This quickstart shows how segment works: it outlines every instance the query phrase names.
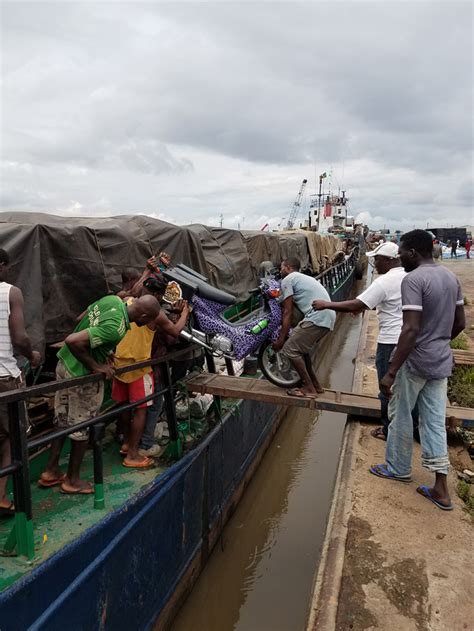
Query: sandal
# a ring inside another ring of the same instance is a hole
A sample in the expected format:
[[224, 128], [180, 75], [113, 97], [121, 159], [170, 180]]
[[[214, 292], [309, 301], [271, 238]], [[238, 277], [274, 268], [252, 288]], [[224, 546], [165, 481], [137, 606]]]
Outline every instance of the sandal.
[[386, 439], [387, 439], [382, 426], [381, 426], [374, 429], [370, 432], [370, 435], [375, 438], [386, 441]]
[[127, 468], [144, 469], [150, 468], [154, 466], [155, 463], [153, 458], [145, 457], [142, 461], [136, 462], [127, 462], [126, 458], [123, 460], [122, 465]]
[[448, 504], [444, 504], [432, 496], [431, 489], [425, 485], [421, 485], [416, 489], [417, 493], [418, 493], [430, 501], [436, 506], [440, 509], [444, 511], [452, 511], [454, 507], [452, 503]]
[[369, 468], [369, 472], [377, 476], [385, 479], [389, 479], [403, 482], [408, 483], [412, 481], [411, 476], [401, 477], [403, 476], [398, 476], [389, 472], [387, 465], [385, 463], [381, 464], [374, 465]]
[[50, 488], [52, 487], [61, 485], [66, 478], [66, 474], [63, 474], [57, 478], [45, 479], [41, 477], [40, 478], [37, 483], [39, 488]]
[[91, 483], [86, 483], [85, 485], [78, 488], [74, 488], [70, 487], [70, 489], [64, 487], [64, 481], [61, 485], [60, 493], [67, 495], [89, 495], [94, 493], [94, 489]]
[[292, 388], [294, 389], [287, 390], [287, 394], [292, 397], [308, 399], [317, 398], [317, 394], [307, 394], [303, 392], [304, 391], [299, 388]]

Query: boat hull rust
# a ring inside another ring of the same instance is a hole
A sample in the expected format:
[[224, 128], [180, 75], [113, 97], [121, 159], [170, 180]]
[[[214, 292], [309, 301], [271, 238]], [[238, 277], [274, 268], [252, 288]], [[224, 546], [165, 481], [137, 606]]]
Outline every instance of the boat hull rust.
[[230, 515], [277, 429], [282, 413], [281, 407], [244, 401], [238, 403], [197, 447], [125, 504], [121, 509], [112, 513], [0, 595], [0, 615], [2, 631], [11, 631], [21, 628], [56, 630], [63, 629], [150, 629], [157, 622], [164, 630], [197, 577], [225, 522]]

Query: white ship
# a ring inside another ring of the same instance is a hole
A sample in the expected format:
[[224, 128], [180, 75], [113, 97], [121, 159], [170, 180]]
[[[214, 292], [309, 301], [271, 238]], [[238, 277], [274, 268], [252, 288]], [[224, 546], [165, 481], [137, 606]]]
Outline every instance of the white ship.
[[322, 187], [323, 181], [326, 177], [326, 172], [319, 176], [319, 193], [311, 195], [310, 211], [309, 213], [311, 229], [321, 233], [334, 233], [352, 231], [354, 224], [354, 218], [348, 215], [348, 203], [349, 199], [345, 196], [345, 191], [341, 191], [337, 195], [330, 192], [327, 194], [322, 193]]

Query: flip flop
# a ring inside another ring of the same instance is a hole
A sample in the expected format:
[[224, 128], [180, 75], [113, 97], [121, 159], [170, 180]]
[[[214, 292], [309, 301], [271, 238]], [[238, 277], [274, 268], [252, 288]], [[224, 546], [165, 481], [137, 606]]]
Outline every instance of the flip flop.
[[442, 504], [431, 495], [429, 487], [425, 486], [426, 485], [421, 485], [416, 489], [417, 493], [418, 493], [430, 501], [442, 510], [447, 511], [452, 511], [454, 507], [452, 503], [448, 505]]
[[122, 445], [122, 446], [119, 451], [120, 455], [125, 456], [128, 454], [128, 445]]
[[90, 483], [86, 486], [78, 489], [72, 490], [70, 491], [66, 489], [65, 490], [62, 484], [61, 487], [60, 491], [62, 494], [69, 495], [89, 495], [94, 493], [94, 489]]
[[397, 476], [389, 472], [386, 463], [374, 465], [369, 468], [369, 472], [379, 477], [386, 479], [390, 479], [402, 482], [408, 483], [412, 481], [411, 476], [403, 477]]
[[299, 388], [294, 388], [286, 391], [289, 396], [292, 396], [298, 398], [317, 398], [317, 394], [306, 394]]
[[39, 479], [37, 484], [39, 488], [49, 488], [63, 484], [61, 483], [66, 479], [66, 474], [62, 474], [59, 478], [53, 478], [49, 480], [46, 480], [42, 478]]
[[135, 463], [127, 463], [125, 459], [122, 463], [123, 467], [129, 468], [142, 469], [151, 468], [155, 463], [153, 458], [145, 457], [141, 462]]
[[15, 511], [13, 502], [9, 502], [11, 503], [7, 506], [0, 506], [0, 517], [11, 517], [15, 515]]
[[375, 438], [386, 441], [386, 437], [383, 431], [383, 428], [381, 427], [377, 427], [370, 432], [370, 435]]

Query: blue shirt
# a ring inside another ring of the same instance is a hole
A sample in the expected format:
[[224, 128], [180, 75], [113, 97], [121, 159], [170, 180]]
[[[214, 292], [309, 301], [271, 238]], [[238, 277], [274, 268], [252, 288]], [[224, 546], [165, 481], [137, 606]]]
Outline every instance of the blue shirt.
[[281, 282], [281, 292], [280, 303], [292, 295], [294, 303], [304, 315], [304, 320], [312, 323], [317, 326], [326, 328], [333, 330], [336, 318], [336, 314], [334, 310], [327, 309], [320, 311], [315, 311], [312, 307], [313, 300], [321, 300], [330, 301], [330, 297], [328, 293], [321, 283], [312, 277], [298, 272], [292, 272], [285, 277]]

